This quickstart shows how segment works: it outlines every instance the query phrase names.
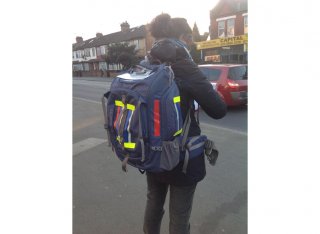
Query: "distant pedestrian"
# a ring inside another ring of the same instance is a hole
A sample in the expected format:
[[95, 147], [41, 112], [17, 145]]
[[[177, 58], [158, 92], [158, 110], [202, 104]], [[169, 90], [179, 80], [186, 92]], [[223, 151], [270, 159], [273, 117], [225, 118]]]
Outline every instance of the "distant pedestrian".
[[[187, 48], [192, 44], [192, 31], [185, 18], [172, 18], [167, 14], [161, 14], [154, 18], [150, 26], [150, 30], [151, 34], [156, 40], [147, 58], [141, 63], [142, 65], [165, 63], [170, 64], [175, 76], [175, 80], [179, 88], [181, 99], [181, 108], [183, 119], [185, 119], [191, 104], [195, 100], [210, 117], [217, 119], [224, 117], [226, 113], [226, 105], [219, 95], [213, 88], [208, 80], [193, 61]], [[144, 218], [144, 224], [143, 229], [145, 234], [159, 234], [161, 225], [162, 218], [165, 212], [163, 208], [168, 190], [170, 188], [170, 194], [169, 211], [170, 219], [169, 230], [170, 234], [186, 234], [190, 233], [190, 225], [189, 221], [192, 208], [194, 194], [197, 183], [203, 179], [206, 173], [204, 153], [199, 156], [189, 161], [186, 173], [182, 173], [183, 162], [181, 162], [171, 171], [156, 173], [147, 172], [147, 200]], [[200, 127], [194, 115], [195, 111], [194, 105], [191, 106], [191, 123], [188, 137], [201, 135]]]

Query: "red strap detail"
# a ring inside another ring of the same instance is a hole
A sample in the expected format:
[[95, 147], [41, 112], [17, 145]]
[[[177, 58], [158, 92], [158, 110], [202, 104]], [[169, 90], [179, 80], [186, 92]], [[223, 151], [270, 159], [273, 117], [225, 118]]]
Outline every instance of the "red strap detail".
[[160, 100], [154, 100], [154, 136], [160, 136]]
[[117, 110], [117, 112], [116, 117], [114, 123], [114, 129], [116, 129], [116, 125], [118, 117], [119, 117], [120, 112], [120, 108], [118, 105]]

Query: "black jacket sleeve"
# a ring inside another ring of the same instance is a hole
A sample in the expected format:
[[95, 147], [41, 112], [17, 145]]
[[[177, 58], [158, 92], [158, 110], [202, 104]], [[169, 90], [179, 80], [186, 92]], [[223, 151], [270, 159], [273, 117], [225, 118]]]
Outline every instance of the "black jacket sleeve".
[[225, 116], [227, 111], [227, 107], [225, 103], [218, 93], [213, 89], [213, 87], [209, 81], [194, 62], [190, 60], [186, 59], [187, 60], [180, 60], [173, 64], [172, 68], [176, 77], [177, 82], [181, 89], [187, 92], [202, 108], [211, 118], [219, 119]]

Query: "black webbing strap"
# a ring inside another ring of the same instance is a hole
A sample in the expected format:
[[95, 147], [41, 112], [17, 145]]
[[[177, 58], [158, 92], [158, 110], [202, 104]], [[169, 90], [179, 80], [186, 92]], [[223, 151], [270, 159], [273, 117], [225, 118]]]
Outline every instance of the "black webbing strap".
[[141, 169], [138, 169], [141, 174], [143, 174], [147, 171]]
[[145, 150], [143, 137], [142, 130], [142, 126], [143, 122], [142, 124], [141, 111], [141, 101], [139, 101], [138, 104], [137, 109], [139, 112], [138, 111], [139, 125], [138, 134], [138, 138], [140, 142], [141, 148], [141, 154], [142, 152], [141, 159], [142, 163], [145, 159]]
[[181, 145], [182, 147], [182, 151], [184, 151], [186, 147], [186, 143], [188, 135], [190, 129], [191, 119], [190, 115], [191, 115], [192, 102], [190, 102], [189, 109], [186, 116], [183, 126], [182, 135], [181, 133], [182, 139]]
[[127, 169], [127, 165], [129, 158], [127, 155], [122, 162], [122, 170], [125, 172], [129, 171]]
[[105, 95], [103, 95], [101, 100], [102, 102], [102, 107], [104, 115], [104, 127], [107, 132], [108, 142], [108, 146], [111, 146], [110, 138], [110, 134], [108, 126], [108, 117], [106, 109]]

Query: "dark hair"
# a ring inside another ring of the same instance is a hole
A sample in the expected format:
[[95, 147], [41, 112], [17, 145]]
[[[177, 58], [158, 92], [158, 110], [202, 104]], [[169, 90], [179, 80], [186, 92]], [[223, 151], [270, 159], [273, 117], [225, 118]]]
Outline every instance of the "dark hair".
[[173, 37], [178, 38], [182, 35], [185, 35], [192, 34], [192, 31], [185, 18], [172, 18], [171, 21], [171, 25], [172, 29]]
[[152, 36], [157, 39], [166, 37], [169, 38], [178, 38], [182, 35], [192, 34], [192, 30], [188, 24], [186, 19], [182, 18], [171, 18], [171, 16], [170, 15], [166, 13], [162, 13], [154, 18], [151, 23], [150, 26], [150, 31]]
[[159, 15], [153, 19], [150, 25], [150, 31], [152, 36], [157, 39], [160, 38], [167, 37], [171, 37], [172, 33], [171, 22], [171, 16], [168, 14], [164, 13]]

